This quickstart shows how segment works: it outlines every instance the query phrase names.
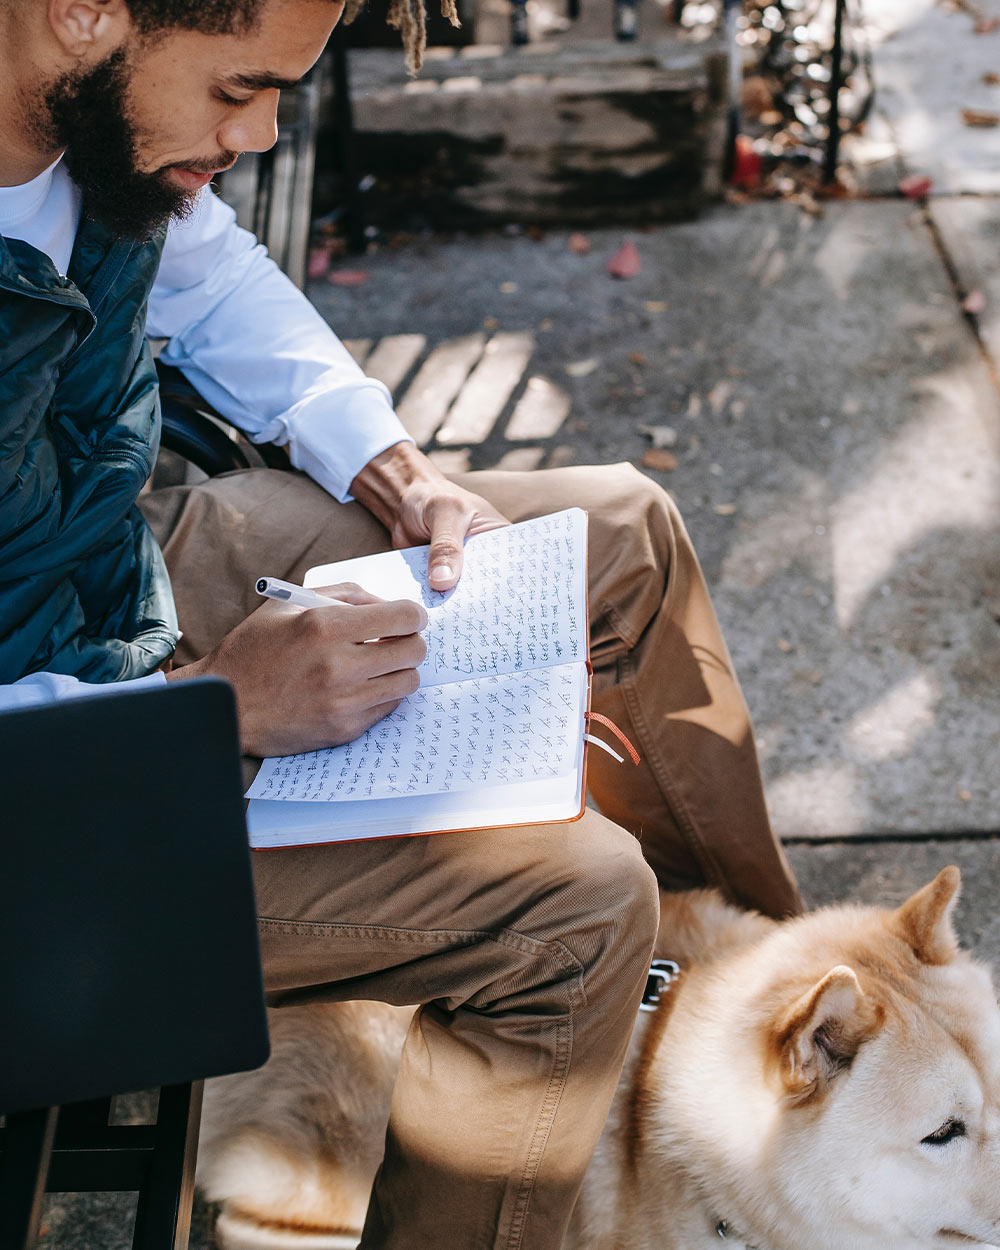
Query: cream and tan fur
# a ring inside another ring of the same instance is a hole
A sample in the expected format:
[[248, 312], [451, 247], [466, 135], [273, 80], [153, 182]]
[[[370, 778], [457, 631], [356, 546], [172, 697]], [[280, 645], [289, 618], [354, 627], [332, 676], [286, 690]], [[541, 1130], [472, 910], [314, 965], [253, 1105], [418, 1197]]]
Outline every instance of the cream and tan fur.
[[[663, 896], [659, 952], [681, 963], [684, 976], [654, 1014], [641, 1013], [613, 1107], [574, 1213], [564, 1250], [832, 1250], [941, 1250], [962, 1246], [1000, 1246], [1000, 1012], [988, 973], [958, 948], [951, 920], [960, 874], [950, 867], [896, 911], [841, 905], [783, 924], [734, 910], [710, 892]], [[345, 1250], [356, 1245], [381, 1144], [398, 1051], [410, 1013], [369, 1002], [273, 1012], [273, 1058], [260, 1072], [212, 1083], [207, 1100], [198, 1177], [208, 1197], [225, 1203], [217, 1232], [224, 1250]]]

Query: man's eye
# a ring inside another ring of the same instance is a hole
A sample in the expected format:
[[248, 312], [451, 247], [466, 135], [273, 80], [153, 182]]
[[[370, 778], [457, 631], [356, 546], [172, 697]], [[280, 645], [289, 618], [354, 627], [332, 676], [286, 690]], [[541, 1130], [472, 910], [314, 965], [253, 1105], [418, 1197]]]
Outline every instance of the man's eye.
[[216, 91], [216, 98], [229, 106], [238, 108], [248, 105], [253, 96], [243, 97], [235, 97], [220, 89]]
[[965, 1122], [960, 1119], [952, 1118], [947, 1121], [933, 1133], [923, 1138], [921, 1144], [934, 1145], [943, 1145], [958, 1138], [965, 1136], [967, 1132]]

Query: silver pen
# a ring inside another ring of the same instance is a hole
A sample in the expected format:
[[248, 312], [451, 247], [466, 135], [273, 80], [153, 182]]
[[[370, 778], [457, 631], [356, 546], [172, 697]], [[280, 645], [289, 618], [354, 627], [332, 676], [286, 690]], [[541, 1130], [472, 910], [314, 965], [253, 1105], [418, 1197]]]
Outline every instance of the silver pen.
[[343, 601], [332, 596], [320, 594], [304, 587], [275, 578], [262, 577], [256, 581], [255, 586], [258, 593], [265, 597], [307, 608], [320, 607]]

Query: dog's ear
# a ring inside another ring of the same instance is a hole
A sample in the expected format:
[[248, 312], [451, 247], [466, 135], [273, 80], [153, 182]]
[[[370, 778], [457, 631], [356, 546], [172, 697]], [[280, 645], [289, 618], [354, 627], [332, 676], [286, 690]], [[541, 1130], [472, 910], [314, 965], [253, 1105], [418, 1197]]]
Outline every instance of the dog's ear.
[[849, 1066], [863, 1043], [875, 1035], [883, 1025], [884, 1013], [880, 1006], [866, 996], [853, 969], [842, 965], [834, 968], [795, 1002], [779, 1021], [777, 1040], [780, 1059], [780, 1074], [789, 1102], [799, 1104], [825, 1092], [838, 1073]]
[[957, 952], [959, 943], [952, 922], [953, 911], [959, 895], [961, 880], [959, 869], [953, 865], [943, 868], [934, 880], [915, 894], [894, 913], [890, 920], [890, 927], [909, 944], [917, 958], [925, 964], [937, 965], [949, 963]]

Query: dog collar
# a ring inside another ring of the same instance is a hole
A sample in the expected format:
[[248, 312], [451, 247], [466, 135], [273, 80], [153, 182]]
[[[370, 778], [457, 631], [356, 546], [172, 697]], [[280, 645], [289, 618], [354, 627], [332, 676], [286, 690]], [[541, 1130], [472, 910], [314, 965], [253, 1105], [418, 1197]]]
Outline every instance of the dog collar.
[[681, 976], [680, 966], [672, 960], [654, 959], [651, 964], [639, 1010], [650, 1012], [655, 1011], [671, 987]]

